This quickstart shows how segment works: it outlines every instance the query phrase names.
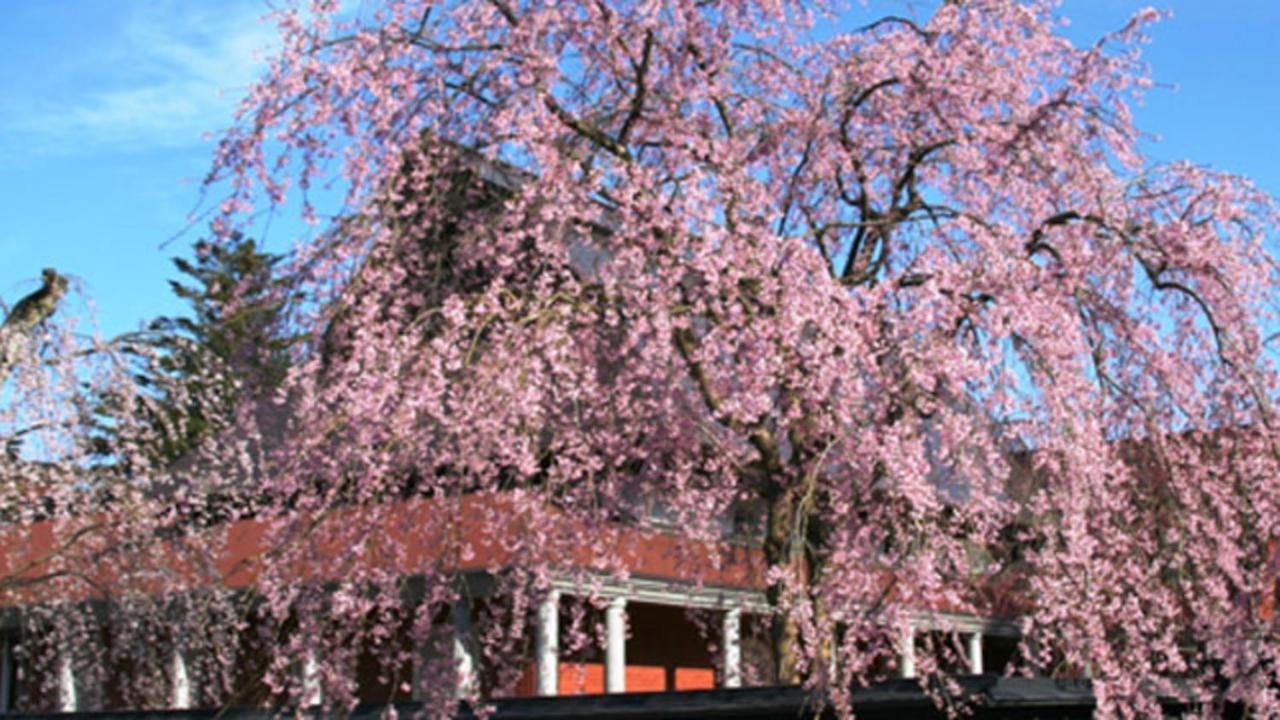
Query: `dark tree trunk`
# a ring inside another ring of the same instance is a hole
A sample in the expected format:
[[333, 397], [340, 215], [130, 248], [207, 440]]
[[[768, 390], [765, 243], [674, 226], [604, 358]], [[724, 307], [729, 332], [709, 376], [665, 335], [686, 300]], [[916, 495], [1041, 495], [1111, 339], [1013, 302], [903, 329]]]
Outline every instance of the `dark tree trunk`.
[[[795, 538], [797, 500], [793, 490], [780, 489], [768, 497], [768, 510], [764, 552], [768, 567], [788, 567], [792, 573], [798, 573], [801, 578], [807, 578], [804, 554], [796, 545]], [[771, 620], [771, 642], [776, 682], [783, 684], [798, 684], [802, 680], [798, 668], [801, 649], [799, 627], [789, 613], [775, 612]], [[780, 607], [784, 590], [780, 584], [771, 584], [767, 590], [767, 598], [770, 605], [775, 611]]]

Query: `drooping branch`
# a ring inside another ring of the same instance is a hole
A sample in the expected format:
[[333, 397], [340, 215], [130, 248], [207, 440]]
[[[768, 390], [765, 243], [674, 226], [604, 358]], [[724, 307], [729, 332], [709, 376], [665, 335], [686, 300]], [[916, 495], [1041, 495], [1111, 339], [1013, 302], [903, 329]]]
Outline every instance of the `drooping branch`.
[[[1069, 668], [1089, 667], [1114, 699], [1166, 681], [1169, 660], [1200, 668], [1239, 667], [1233, 638], [1265, 627], [1220, 591], [1257, 597], [1262, 542], [1276, 536], [1271, 487], [1275, 457], [1206, 464], [1183, 448], [1176, 406], [1202, 405], [1192, 423], [1213, 432], [1238, 425], [1261, 431], [1237, 373], [1219, 371], [1210, 341], [1186, 358], [1164, 350], [1203, 336], [1199, 310], [1227, 342], [1256, 335], [1246, 311], [1272, 298], [1265, 258], [1232, 222], [1268, 227], [1245, 192], [1220, 197], [1197, 171], [1136, 183], [1124, 158], [1139, 158], [1125, 105], [1133, 67], [1102, 48], [1088, 58], [1055, 35], [1052, 12], [1017, 4], [944, 2], [935, 19], [891, 16], [829, 43], [785, 28], [789, 15], [775, 3], [687, 3], [485, 2], [389, 3], [385, 21], [319, 53], [306, 39], [318, 30], [285, 26], [299, 49], [256, 97], [268, 111], [310, 91], [284, 115], [247, 115], [221, 163], [252, 186], [255, 173], [290, 180], [262, 145], [271, 132], [306, 159], [351, 150], [347, 179], [374, 197], [354, 220], [301, 249], [293, 271], [310, 294], [349, 306], [298, 308], [298, 324], [343, 346], [296, 370], [285, 393], [297, 423], [261, 473], [273, 492], [264, 509], [282, 538], [308, 538], [261, 560], [260, 596], [281, 611], [275, 656], [283, 668], [303, 643], [339, 643], [293, 623], [298, 607], [331, 608], [323, 594], [283, 581], [327, 532], [331, 508], [356, 506], [369, 517], [344, 522], [352, 537], [382, 535], [380, 503], [409, 484], [415, 498], [501, 498], [480, 531], [520, 542], [521, 571], [543, 578], [566, 571], [543, 560], [582, 539], [543, 520], [549, 511], [585, 528], [638, 520], [636, 498], [654, 499], [689, 532], [710, 538], [742, 519], [764, 563], [778, 678], [841, 690], [883, 675], [866, 654], [894, 652], [898, 620], [945, 607], [1026, 612], [1038, 646]], [[1122, 443], [1142, 419], [1140, 403], [1190, 468], [1152, 478], [1129, 462]], [[470, 148], [482, 162], [510, 162], [529, 179], [490, 204], [476, 178], [454, 172], [449, 145]], [[1178, 542], [1167, 529], [1226, 540], [1234, 556], [1188, 543], [1169, 567], [1197, 575], [1166, 579], [1147, 550]], [[422, 596], [450, 602], [457, 588], [442, 570], [418, 575]], [[1271, 680], [1210, 668], [1191, 680], [1260, 688]], [[1261, 504], [1247, 542], [1235, 521], [1239, 486]], [[946, 656], [932, 640], [919, 646], [921, 677], [945, 674]], [[441, 152], [411, 150], [414, 163], [386, 162], [425, 131]], [[1165, 312], [1148, 304], [1148, 289], [1197, 296]], [[1134, 397], [1131, 408], [1096, 399], [1095, 382]], [[385, 569], [352, 563], [357, 582], [385, 583]], [[527, 608], [534, 594], [512, 585], [512, 606]], [[508, 645], [491, 641], [485, 657], [507, 662]], [[1151, 503], [1150, 481], [1179, 501]], [[509, 514], [537, 521], [507, 533]], [[602, 572], [626, 566], [621, 554], [598, 564]], [[389, 588], [379, 602], [397, 608], [401, 595]], [[379, 63], [360, 46], [378, 38]], [[1149, 646], [1172, 650], [1150, 663]]]

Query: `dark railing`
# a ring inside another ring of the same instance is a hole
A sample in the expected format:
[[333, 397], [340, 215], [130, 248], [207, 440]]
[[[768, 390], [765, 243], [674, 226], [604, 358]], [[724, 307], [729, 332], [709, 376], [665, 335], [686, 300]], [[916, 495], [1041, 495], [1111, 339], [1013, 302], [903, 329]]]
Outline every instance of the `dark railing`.
[[[660, 720], [727, 719], [782, 720], [825, 720], [835, 715], [822, 699], [796, 687], [764, 687], [759, 688], [491, 700], [493, 720]], [[1089, 682], [1004, 677], [988, 675], [957, 678], [965, 697], [969, 698], [970, 718], [977, 720], [1073, 720], [1093, 717], [1094, 701]], [[946, 719], [947, 715], [915, 680], [899, 680], [856, 690], [852, 698], [858, 720]], [[13, 720], [57, 719], [94, 720], [265, 720], [296, 715], [286, 708], [228, 708], [178, 711], [111, 711], [65, 714], [9, 713]], [[348, 713], [316, 713], [317, 717], [349, 718], [353, 720], [378, 720], [386, 709], [386, 705], [366, 705]], [[396, 703], [397, 714], [402, 718], [413, 718], [423, 708], [415, 702]], [[1166, 716], [1178, 716], [1189, 708], [1180, 704], [1166, 703]], [[456, 716], [461, 720], [476, 717], [472, 709], [464, 705]]]

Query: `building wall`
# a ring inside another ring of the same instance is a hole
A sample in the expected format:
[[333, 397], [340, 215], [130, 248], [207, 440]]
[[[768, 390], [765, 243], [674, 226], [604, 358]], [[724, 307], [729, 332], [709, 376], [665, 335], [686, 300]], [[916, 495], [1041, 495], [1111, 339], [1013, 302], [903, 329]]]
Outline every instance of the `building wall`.
[[[627, 606], [628, 634], [626, 649], [627, 662], [625, 675], [627, 692], [648, 692], [711, 689], [717, 687], [718, 672], [707, 637], [717, 627], [714, 615], [706, 612], [701, 624], [686, 609], [631, 601]], [[561, 695], [591, 695], [605, 693], [605, 668], [601, 649], [592, 647], [568, 655], [559, 663], [559, 686]], [[514, 694], [517, 698], [535, 695], [535, 666], [529, 661]]]

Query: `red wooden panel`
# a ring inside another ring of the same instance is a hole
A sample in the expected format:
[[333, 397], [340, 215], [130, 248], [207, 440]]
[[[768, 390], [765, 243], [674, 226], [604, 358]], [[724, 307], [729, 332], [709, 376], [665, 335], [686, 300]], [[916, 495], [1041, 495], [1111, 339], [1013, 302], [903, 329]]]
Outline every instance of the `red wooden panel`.
[[682, 667], [675, 670], [675, 690], [702, 690], [715, 688], [715, 671], [710, 668], [694, 668]]
[[667, 690], [665, 668], [661, 666], [650, 666], [628, 665], [626, 669], [626, 691], [631, 692], [654, 692]]
[[559, 690], [561, 695], [603, 694], [604, 690], [604, 667], [602, 663], [589, 663], [561, 662], [559, 666]]

